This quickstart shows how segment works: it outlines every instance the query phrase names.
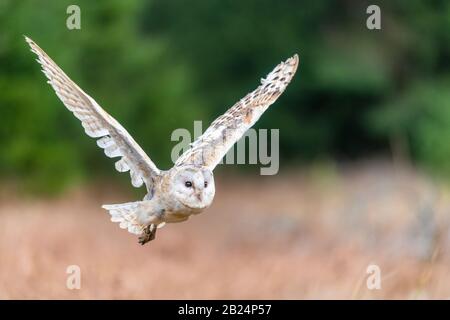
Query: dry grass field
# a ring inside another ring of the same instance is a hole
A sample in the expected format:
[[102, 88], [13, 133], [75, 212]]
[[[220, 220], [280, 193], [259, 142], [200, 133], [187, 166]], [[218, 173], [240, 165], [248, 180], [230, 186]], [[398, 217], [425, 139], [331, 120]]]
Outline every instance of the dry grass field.
[[[410, 170], [396, 168], [388, 164], [363, 164], [349, 168], [284, 173], [277, 176], [216, 177], [217, 191], [215, 202], [206, 212], [180, 224], [169, 225], [159, 230], [156, 241], [140, 247], [135, 237], [112, 223], [100, 204], [134, 200], [129, 193], [110, 187], [96, 185], [71, 191], [55, 199], [21, 198], [5, 187], [0, 196], [0, 298], [47, 299], [129, 299], [205, 299], [209, 298], [238, 299], [252, 298], [257, 299], [417, 299], [450, 298], [449, 212], [450, 208], [450, 194], [446, 188], [432, 183], [428, 178]], [[379, 265], [381, 272], [381, 290], [369, 290], [366, 285], [366, 270], [369, 264]], [[81, 269], [81, 290], [66, 289], [66, 267], [77, 264]]]

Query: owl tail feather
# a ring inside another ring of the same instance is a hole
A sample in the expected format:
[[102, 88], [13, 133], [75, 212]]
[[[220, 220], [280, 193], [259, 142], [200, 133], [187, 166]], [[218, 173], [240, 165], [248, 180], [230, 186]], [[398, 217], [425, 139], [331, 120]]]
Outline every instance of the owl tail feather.
[[111, 216], [111, 221], [119, 223], [120, 228], [126, 229], [131, 233], [138, 235], [141, 235], [143, 232], [145, 227], [153, 223], [157, 224], [157, 228], [161, 228], [166, 223], [159, 221], [158, 223], [156, 215], [152, 215], [149, 205], [150, 201], [138, 201], [134, 202], [131, 202], [119, 204], [113, 204], [103, 205], [102, 208], [108, 210]]
[[102, 208], [108, 210], [111, 216], [111, 221], [119, 223], [120, 228], [126, 229], [131, 233], [138, 235], [142, 234], [143, 230], [146, 225], [141, 223], [138, 218], [140, 209], [142, 206], [143, 201], [139, 201], [133, 202], [119, 204], [115, 204], [103, 205]]

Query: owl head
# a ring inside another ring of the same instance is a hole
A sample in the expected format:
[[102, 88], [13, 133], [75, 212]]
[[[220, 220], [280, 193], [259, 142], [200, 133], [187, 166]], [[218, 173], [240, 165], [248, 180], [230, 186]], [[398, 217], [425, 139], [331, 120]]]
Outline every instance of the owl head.
[[171, 177], [171, 192], [174, 199], [179, 201], [182, 205], [194, 210], [207, 208], [212, 203], [215, 193], [215, 187], [213, 174], [211, 170], [205, 167], [189, 166], [184, 166], [179, 168]]

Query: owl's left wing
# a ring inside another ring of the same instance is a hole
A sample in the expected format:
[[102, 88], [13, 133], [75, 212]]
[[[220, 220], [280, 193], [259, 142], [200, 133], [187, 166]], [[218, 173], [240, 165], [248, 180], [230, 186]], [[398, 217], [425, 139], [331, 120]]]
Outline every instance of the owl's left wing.
[[228, 151], [260, 117], [267, 109], [282, 94], [293, 77], [296, 71], [299, 62], [298, 55], [297, 54], [276, 66], [272, 72], [268, 74], [266, 78], [261, 80], [261, 85], [238, 102], [224, 114], [216, 119], [204, 133], [195, 141], [191, 144], [191, 148], [181, 155], [176, 161], [175, 166], [192, 165], [205, 166], [212, 170], [218, 164]]

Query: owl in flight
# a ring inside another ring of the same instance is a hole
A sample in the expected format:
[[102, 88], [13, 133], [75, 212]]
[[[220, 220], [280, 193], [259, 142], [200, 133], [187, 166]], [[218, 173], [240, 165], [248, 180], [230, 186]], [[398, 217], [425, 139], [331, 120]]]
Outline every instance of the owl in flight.
[[42, 65], [42, 70], [61, 101], [81, 122], [87, 135], [97, 139], [97, 144], [109, 158], [120, 157], [114, 167], [120, 172], [130, 171], [132, 186], [137, 187], [146, 186], [147, 193], [143, 200], [139, 201], [119, 204], [103, 205], [104, 209], [108, 210], [111, 216], [111, 221], [120, 223], [120, 227], [139, 236], [139, 243], [144, 244], [155, 238], [156, 230], [165, 224], [184, 221], [194, 214], [200, 213], [211, 204], [215, 193], [213, 170], [227, 152], [260, 117], [266, 110], [283, 92], [295, 74], [298, 64], [299, 56], [295, 55], [275, 67], [254, 91], [248, 94], [212, 123], [208, 129], [195, 141], [191, 144], [190, 149], [179, 157], [172, 168], [166, 171], [159, 169], [125, 129], [62, 71], [62, 70], [31, 38], [25, 37], [33, 52], [38, 56], [37, 61]]

